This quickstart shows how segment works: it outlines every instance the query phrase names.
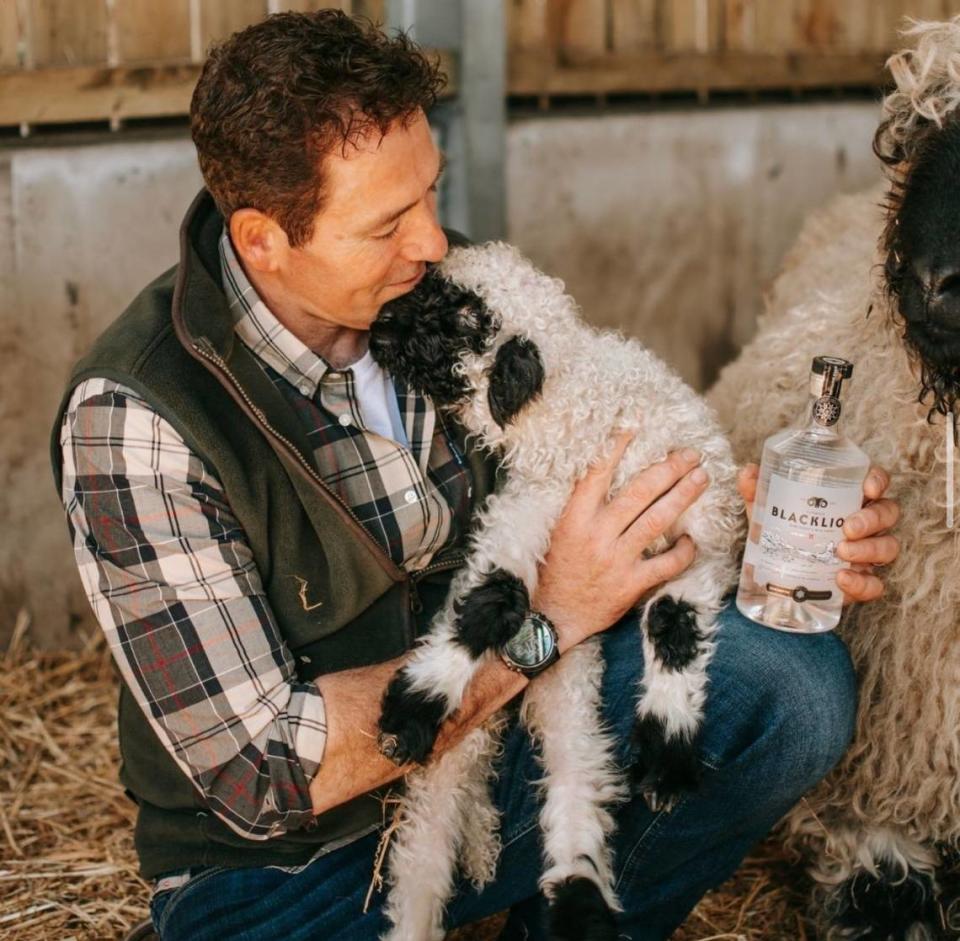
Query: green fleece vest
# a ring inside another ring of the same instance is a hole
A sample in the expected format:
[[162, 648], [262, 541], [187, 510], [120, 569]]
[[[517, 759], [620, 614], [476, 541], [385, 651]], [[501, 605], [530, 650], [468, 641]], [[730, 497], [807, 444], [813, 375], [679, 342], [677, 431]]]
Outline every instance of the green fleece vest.
[[[62, 475], [59, 430], [72, 389], [86, 378], [102, 376], [134, 389], [177, 430], [225, 488], [229, 503], [248, 539], [271, 608], [303, 682], [325, 673], [382, 662], [404, 653], [444, 600], [453, 570], [463, 562], [462, 548], [449, 547], [412, 578], [396, 565], [321, 478], [300, 421], [236, 334], [221, 283], [218, 244], [223, 222], [209, 194], [202, 191], [192, 205], [181, 228], [180, 263], [146, 287], [74, 368], [52, 435], [52, 460], [59, 494]], [[164, 748], [124, 684], [119, 700], [120, 780], [139, 807], [135, 837], [143, 877], [198, 865], [244, 866], [295, 865], [304, 862], [324, 843], [332, 847], [375, 828], [381, 820], [380, 794], [366, 794], [316, 817], [310, 827], [264, 841], [244, 839], [205, 808], [193, 784]], [[493, 485], [493, 466], [461, 439], [473, 480], [472, 511], [483, 501]], [[310, 600], [323, 603], [306, 611], [298, 592], [305, 582]]]

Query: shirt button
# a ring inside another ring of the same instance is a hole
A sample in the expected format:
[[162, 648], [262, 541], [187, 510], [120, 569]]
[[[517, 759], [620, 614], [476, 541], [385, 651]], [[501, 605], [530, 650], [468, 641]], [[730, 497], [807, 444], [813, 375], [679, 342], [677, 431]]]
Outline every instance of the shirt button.
[[409, 490], [404, 493], [404, 498], [407, 504], [412, 504], [418, 501], [418, 497], [414, 490]]
[[305, 396], [310, 396], [312, 391], [310, 385], [306, 383], [302, 383], [299, 387], [299, 391]]
[[350, 415], [346, 414], [342, 414], [339, 418], [339, 425], [346, 427], [352, 425], [352, 419]]

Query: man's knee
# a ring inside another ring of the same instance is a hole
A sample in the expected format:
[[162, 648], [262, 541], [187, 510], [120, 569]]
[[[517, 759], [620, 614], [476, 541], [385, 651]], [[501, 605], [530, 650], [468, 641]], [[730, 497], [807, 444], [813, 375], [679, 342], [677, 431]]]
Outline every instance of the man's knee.
[[713, 660], [704, 735], [704, 759], [719, 766], [745, 763], [755, 766], [774, 794], [802, 794], [824, 777], [843, 755], [853, 736], [856, 708], [856, 681], [847, 648], [835, 634], [794, 636], [755, 624], [741, 615], [732, 603], [722, 611], [717, 649]]

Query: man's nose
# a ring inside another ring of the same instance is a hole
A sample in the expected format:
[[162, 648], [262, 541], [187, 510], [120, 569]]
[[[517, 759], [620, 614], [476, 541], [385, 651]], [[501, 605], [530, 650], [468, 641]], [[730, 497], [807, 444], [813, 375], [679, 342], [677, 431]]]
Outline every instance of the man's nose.
[[411, 229], [409, 237], [404, 247], [404, 254], [411, 261], [439, 262], [446, 254], [448, 246], [447, 238], [437, 218], [436, 214], [429, 205], [423, 204], [417, 209], [415, 224]]

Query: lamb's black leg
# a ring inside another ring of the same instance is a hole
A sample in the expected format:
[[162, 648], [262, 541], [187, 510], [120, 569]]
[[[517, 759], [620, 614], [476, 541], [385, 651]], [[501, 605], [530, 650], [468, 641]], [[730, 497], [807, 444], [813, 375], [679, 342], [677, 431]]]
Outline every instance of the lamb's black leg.
[[933, 880], [930, 876], [912, 869], [902, 878], [902, 870], [884, 861], [877, 864], [878, 876], [860, 869], [848, 880], [830, 891], [825, 902], [825, 933], [830, 937], [850, 938], [865, 941], [913, 941], [917, 938], [946, 940]]
[[631, 738], [632, 766], [630, 770], [631, 783], [634, 794], [643, 794], [652, 810], [671, 810], [682, 795], [695, 791], [701, 782], [701, 769], [697, 755], [696, 742], [683, 737], [668, 737], [662, 720], [655, 716], [644, 716], [636, 721]]
[[[450, 711], [445, 697], [440, 693], [432, 695], [414, 689], [410, 673], [417, 668], [415, 663], [403, 668], [394, 675], [384, 696], [379, 726], [378, 746], [383, 754], [399, 765], [411, 762], [423, 763], [429, 756], [444, 718]], [[518, 578], [498, 568], [453, 606], [458, 617], [455, 641], [467, 649], [475, 661], [486, 651], [497, 646], [514, 635], [524, 620], [529, 606], [528, 594], [524, 585]]]
[[[695, 790], [699, 786], [701, 771], [697, 751], [697, 736], [681, 735], [668, 736], [665, 717], [647, 712], [639, 716], [633, 729], [631, 779], [635, 793], [642, 793], [653, 810], [671, 809], [682, 794]], [[665, 595], [656, 601], [648, 612], [646, 629], [657, 662], [651, 667], [669, 673], [689, 669], [699, 654], [704, 637], [698, 627], [696, 608], [687, 602]], [[689, 727], [699, 717], [685, 717], [684, 726]]]
[[548, 937], [553, 941], [615, 941], [618, 937], [615, 916], [604, 899], [597, 885], [586, 877], [573, 877], [558, 885], [548, 911]]
[[411, 681], [406, 669], [400, 669], [393, 677], [383, 697], [379, 728], [378, 746], [381, 753], [400, 766], [409, 762], [424, 763], [430, 753], [447, 710], [445, 700], [441, 697], [431, 697], [411, 688]]
[[496, 569], [479, 585], [466, 594], [462, 600], [455, 602], [454, 609], [458, 616], [457, 641], [466, 648], [474, 658], [478, 658], [486, 651], [498, 647], [517, 633], [529, 610], [529, 597], [525, 585], [519, 578], [501, 569]]

